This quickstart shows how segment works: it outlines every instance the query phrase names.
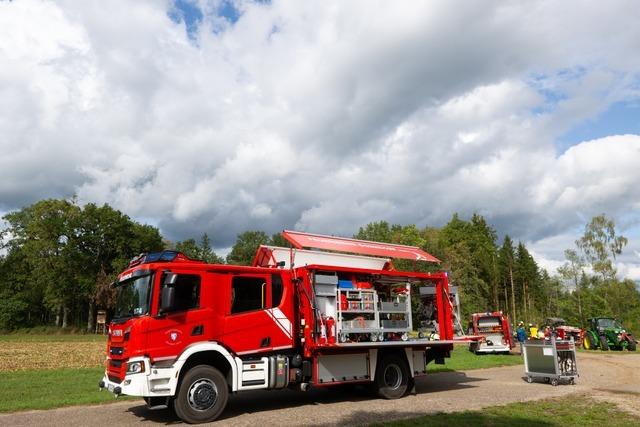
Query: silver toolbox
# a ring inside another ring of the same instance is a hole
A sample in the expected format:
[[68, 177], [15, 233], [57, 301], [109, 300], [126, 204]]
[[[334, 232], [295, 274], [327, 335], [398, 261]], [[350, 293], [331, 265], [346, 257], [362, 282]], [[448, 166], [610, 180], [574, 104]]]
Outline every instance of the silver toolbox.
[[381, 302], [380, 305], [380, 311], [407, 311], [407, 303], [405, 302]]
[[409, 323], [405, 320], [382, 320], [381, 323], [382, 328], [387, 329], [400, 329], [407, 328]]
[[315, 282], [316, 284], [331, 285], [337, 286], [338, 282], [338, 278], [337, 275], [331, 274], [321, 274], [317, 273], [316, 275], [315, 273]]
[[331, 296], [335, 297], [336, 295], [336, 285], [328, 284], [322, 284], [316, 283], [314, 287], [316, 296]]

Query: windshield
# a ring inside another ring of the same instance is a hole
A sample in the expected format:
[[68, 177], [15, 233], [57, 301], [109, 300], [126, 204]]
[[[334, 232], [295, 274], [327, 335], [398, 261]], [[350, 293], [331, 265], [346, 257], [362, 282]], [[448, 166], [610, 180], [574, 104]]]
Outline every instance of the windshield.
[[117, 285], [117, 297], [115, 311], [114, 320], [119, 320], [141, 315], [148, 313], [149, 298], [151, 278], [151, 274], [125, 281]]
[[610, 319], [604, 318], [598, 320], [598, 326], [602, 328], [622, 328], [622, 326], [614, 319]]

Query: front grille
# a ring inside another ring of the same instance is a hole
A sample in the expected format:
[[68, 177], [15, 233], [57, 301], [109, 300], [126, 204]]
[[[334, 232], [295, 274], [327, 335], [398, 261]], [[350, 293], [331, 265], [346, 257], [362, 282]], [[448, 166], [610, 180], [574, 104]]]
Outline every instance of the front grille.
[[122, 378], [121, 380], [119, 377], [109, 374], [108, 377], [111, 382], [119, 384], [122, 382]]
[[110, 354], [113, 355], [122, 355], [124, 351], [124, 348], [122, 347], [111, 347], [110, 350]]

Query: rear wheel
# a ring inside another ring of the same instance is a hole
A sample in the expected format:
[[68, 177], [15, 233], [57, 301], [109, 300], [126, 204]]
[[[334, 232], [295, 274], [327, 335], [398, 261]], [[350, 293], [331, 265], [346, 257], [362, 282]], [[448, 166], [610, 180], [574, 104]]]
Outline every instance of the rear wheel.
[[583, 348], [586, 350], [590, 350], [595, 349], [595, 346], [591, 334], [587, 334], [584, 338], [583, 343]]
[[408, 390], [410, 382], [410, 376], [409, 369], [405, 360], [397, 355], [387, 355], [380, 360], [376, 371], [376, 377], [375, 381], [378, 395], [383, 398], [388, 399], [395, 399], [404, 396]]
[[601, 348], [603, 351], [607, 351], [609, 350], [609, 346], [607, 340], [605, 336], [600, 336], [600, 344]]
[[226, 406], [228, 398], [228, 388], [225, 378], [220, 371], [213, 367], [206, 365], [198, 365], [187, 372], [181, 382], [179, 390], [173, 403], [174, 409], [179, 418], [185, 422], [190, 424], [210, 422], [216, 419], [222, 412]]

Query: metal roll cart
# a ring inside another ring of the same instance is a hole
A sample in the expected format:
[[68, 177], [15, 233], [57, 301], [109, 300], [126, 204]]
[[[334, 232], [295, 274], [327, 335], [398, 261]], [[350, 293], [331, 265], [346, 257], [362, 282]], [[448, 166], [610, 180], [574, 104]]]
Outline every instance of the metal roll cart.
[[550, 383], [554, 386], [558, 385], [559, 381], [567, 380], [571, 384], [575, 384], [575, 379], [578, 375], [576, 360], [575, 344], [573, 340], [556, 340], [553, 336], [549, 339], [543, 340], [532, 340], [525, 343], [523, 348], [524, 352], [525, 373], [527, 382], [532, 383], [534, 378], [543, 378], [545, 382]]

